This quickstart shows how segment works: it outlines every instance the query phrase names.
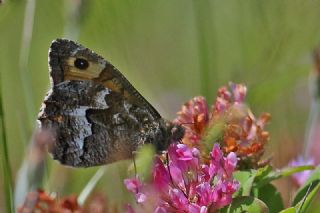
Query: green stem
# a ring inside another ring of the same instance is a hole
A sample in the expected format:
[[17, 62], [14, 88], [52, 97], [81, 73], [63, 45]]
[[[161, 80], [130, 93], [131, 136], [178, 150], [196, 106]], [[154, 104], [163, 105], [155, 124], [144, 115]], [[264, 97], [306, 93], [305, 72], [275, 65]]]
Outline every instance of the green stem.
[[0, 152], [1, 161], [3, 172], [3, 179], [4, 195], [6, 203], [6, 212], [14, 212], [13, 192], [13, 188], [12, 177], [11, 168], [9, 160], [8, 149], [6, 139], [6, 135], [5, 122], [2, 97], [1, 88], [1, 84], [0, 86], [0, 136], [1, 134], [0, 141], [1, 145]]
[[197, 34], [198, 47], [200, 76], [200, 91], [202, 95], [208, 98], [209, 94], [210, 76], [210, 72], [209, 49], [209, 43], [208, 38], [206, 32], [207, 25], [211, 26], [212, 28], [211, 17], [210, 5], [206, 4], [202, 2], [194, 1], [194, 5], [193, 5], [195, 17], [196, 30]]

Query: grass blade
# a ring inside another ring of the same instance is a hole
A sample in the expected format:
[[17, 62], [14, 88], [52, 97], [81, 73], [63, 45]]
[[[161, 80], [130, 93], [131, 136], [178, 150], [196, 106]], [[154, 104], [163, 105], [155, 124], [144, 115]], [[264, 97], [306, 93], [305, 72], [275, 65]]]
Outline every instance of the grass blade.
[[6, 138], [5, 120], [4, 116], [3, 103], [2, 99], [1, 86], [0, 88], [0, 138], [1, 142], [0, 140], [1, 145], [0, 152], [1, 162], [3, 173], [3, 181], [4, 193], [6, 207], [6, 211], [9, 212], [14, 212], [13, 195], [13, 188], [12, 177], [11, 168], [9, 160], [8, 149]]
[[105, 167], [100, 167], [98, 171], [95, 174], [90, 180], [80, 194], [78, 198], [78, 203], [81, 205], [83, 205], [85, 201], [98, 182], [104, 174], [105, 172]]

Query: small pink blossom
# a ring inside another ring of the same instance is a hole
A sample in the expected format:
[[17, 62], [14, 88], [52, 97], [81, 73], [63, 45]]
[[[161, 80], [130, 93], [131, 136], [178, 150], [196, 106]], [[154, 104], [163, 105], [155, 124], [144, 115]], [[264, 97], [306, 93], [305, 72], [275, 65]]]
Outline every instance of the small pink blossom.
[[181, 190], [176, 188], [173, 188], [169, 190], [169, 193], [170, 201], [173, 203], [171, 204], [174, 208], [184, 210], [187, 206], [189, 202], [187, 198]]
[[142, 202], [146, 201], [146, 195], [143, 193], [137, 193], [136, 196], [135, 196], [138, 203], [144, 203]]
[[167, 184], [170, 180], [170, 178], [169, 173], [167, 169], [162, 162], [158, 157], [156, 157], [154, 163], [153, 171], [152, 172], [153, 179], [156, 180], [154, 183], [156, 189], [159, 190], [167, 190], [168, 186]]
[[142, 203], [146, 200], [146, 196], [145, 194], [141, 192], [142, 188], [142, 184], [138, 178], [133, 178], [131, 179], [126, 179], [125, 178], [124, 183], [127, 189], [131, 192], [135, 193], [136, 200], [138, 203]]
[[225, 172], [228, 177], [232, 176], [232, 173], [235, 169], [237, 165], [237, 161], [238, 161], [235, 153], [234, 152], [230, 152], [227, 156], [225, 162], [224, 160], [224, 164]]
[[163, 207], [159, 206], [155, 209], [154, 213], [167, 213], [167, 210]]
[[193, 156], [193, 154], [191, 150], [186, 146], [188, 145], [182, 144], [177, 144], [176, 154], [178, 159], [179, 160], [183, 160], [181, 161], [187, 160], [185, 161], [189, 160], [192, 160]]
[[208, 208], [205, 206], [201, 206], [194, 204], [190, 204], [188, 207], [188, 212], [191, 213], [206, 213], [208, 212]]
[[218, 90], [218, 92], [217, 97], [214, 105], [212, 110], [214, 114], [218, 114], [226, 112], [232, 105], [236, 105], [243, 104], [245, 100], [247, 89], [245, 85], [241, 84], [237, 84], [230, 82], [229, 85], [231, 89], [231, 93], [226, 86], [222, 87]]
[[139, 179], [135, 178], [131, 178], [133, 179], [126, 179], [124, 180], [124, 184], [125, 184], [127, 189], [132, 192], [135, 193], [137, 193], [141, 187], [142, 185], [142, 184]]
[[[296, 173], [291, 176], [296, 184], [299, 186], [303, 185], [307, 180], [309, 178], [313, 171], [311, 170], [307, 170], [300, 172]], [[300, 156], [296, 159], [292, 160], [289, 164], [289, 166], [294, 167], [298, 166], [311, 165], [315, 165], [315, 163], [313, 159], [305, 159], [304, 157]]]
[[243, 103], [245, 99], [247, 91], [246, 85], [245, 87], [243, 84], [237, 84], [231, 83], [228, 85], [230, 85], [233, 95], [234, 101], [236, 104], [241, 103]]

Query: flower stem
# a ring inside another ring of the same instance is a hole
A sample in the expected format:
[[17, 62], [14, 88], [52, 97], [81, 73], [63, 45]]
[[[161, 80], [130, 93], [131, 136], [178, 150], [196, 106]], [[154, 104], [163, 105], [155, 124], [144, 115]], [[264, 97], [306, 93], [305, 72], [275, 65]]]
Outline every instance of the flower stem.
[[0, 136], [0, 142], [1, 146], [0, 150], [1, 164], [3, 171], [3, 179], [4, 183], [3, 184], [4, 190], [4, 194], [6, 206], [6, 212], [14, 212], [13, 193], [13, 188], [11, 168], [9, 160], [8, 150], [6, 138], [5, 120], [4, 115], [3, 105], [1, 89], [1, 84], [0, 86]]

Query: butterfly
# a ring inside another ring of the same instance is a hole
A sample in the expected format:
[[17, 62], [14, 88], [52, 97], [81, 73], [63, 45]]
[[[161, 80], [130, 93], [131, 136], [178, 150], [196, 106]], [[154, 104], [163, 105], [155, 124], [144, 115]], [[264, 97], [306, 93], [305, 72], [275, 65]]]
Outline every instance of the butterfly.
[[53, 140], [48, 149], [54, 159], [65, 165], [76, 167], [88, 167], [106, 164], [132, 157], [134, 152], [143, 144], [153, 144], [157, 151], [165, 150], [171, 142], [180, 140], [184, 134], [184, 127], [174, 124], [162, 118], [152, 105], [145, 99], [115, 67], [102, 57], [85, 47], [73, 41], [65, 39], [57, 39], [52, 42], [49, 51], [49, 68], [51, 87], [44, 100], [38, 116], [39, 125], [41, 130], [48, 131], [52, 134]]

